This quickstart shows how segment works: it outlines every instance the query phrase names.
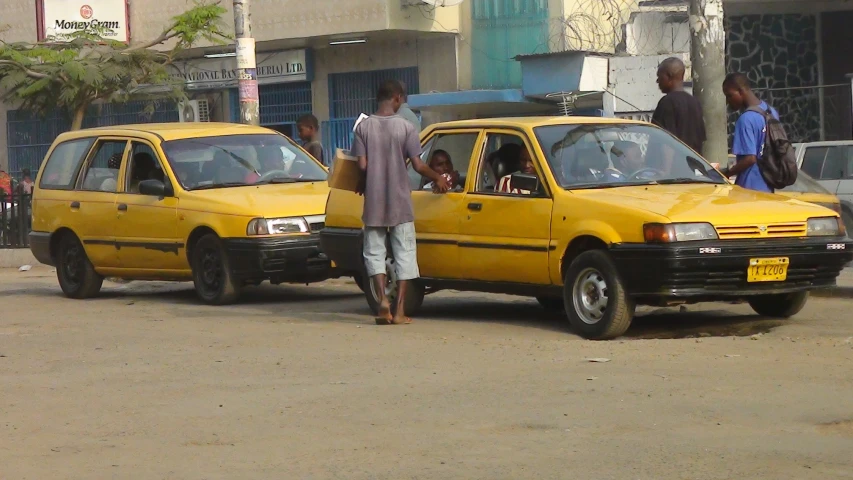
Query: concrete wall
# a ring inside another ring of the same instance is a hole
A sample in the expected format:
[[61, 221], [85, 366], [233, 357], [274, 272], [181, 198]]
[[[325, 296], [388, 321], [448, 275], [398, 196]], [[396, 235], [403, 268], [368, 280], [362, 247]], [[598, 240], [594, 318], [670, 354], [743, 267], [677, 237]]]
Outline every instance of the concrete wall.
[[689, 27], [686, 21], [679, 23], [666, 23], [667, 14], [662, 12], [643, 12], [636, 15], [631, 23], [626, 25], [626, 37], [625, 41], [627, 53], [631, 55], [653, 55], [666, 54], [672, 52], [686, 52], [690, 50], [690, 36]]
[[[609, 76], [610, 91], [620, 98], [615, 99], [614, 112], [654, 111], [662, 95], [656, 84], [656, 72], [661, 61], [673, 55], [668, 53], [667, 55], [644, 56], [626, 56], [614, 57], [610, 59]], [[689, 54], [674, 54], [683, 59], [687, 67], [686, 78], [692, 77]]]
[[327, 47], [315, 50], [315, 77], [312, 85], [314, 114], [322, 121], [329, 118], [329, 88], [328, 77], [331, 74], [419, 66], [420, 92], [439, 91], [454, 91], [458, 89], [455, 38], [451, 36], [433, 39], [393, 40], [382, 43], [372, 42], [367, 44]]

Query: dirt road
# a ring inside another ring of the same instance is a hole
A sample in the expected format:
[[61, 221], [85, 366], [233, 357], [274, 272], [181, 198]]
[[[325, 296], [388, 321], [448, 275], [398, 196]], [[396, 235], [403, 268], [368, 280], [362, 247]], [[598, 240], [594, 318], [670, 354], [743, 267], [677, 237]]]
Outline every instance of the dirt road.
[[[64, 300], [49, 268], [37, 268], [30, 272], [0, 271], [0, 475], [1, 479], [189, 479], [378, 478], [789, 479], [852, 478], [853, 466], [853, 300], [813, 299], [802, 315], [789, 322], [761, 321], [742, 305], [713, 305], [707, 308], [644, 310], [626, 338], [608, 342], [587, 342], [567, 332], [558, 317], [547, 316], [530, 299], [450, 293], [427, 298], [424, 314], [411, 326], [379, 327], [372, 325], [363, 299], [353, 286], [340, 281], [313, 287], [264, 287], [251, 291], [240, 306], [221, 308], [198, 306], [188, 284], [107, 284], [102, 298], [90, 301]], [[585, 360], [599, 357], [611, 360], [604, 364]]]

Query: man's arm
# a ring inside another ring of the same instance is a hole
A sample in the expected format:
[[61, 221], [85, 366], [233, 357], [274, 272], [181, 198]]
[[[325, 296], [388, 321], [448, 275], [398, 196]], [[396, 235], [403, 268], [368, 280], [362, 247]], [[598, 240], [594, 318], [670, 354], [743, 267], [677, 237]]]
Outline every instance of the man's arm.
[[410, 161], [415, 171], [419, 174], [431, 180], [436, 190], [442, 193], [446, 192], [449, 189], [449, 185], [446, 179], [435, 171], [422, 161], [420, 155], [410, 158]]
[[728, 177], [735, 176], [745, 171], [757, 162], [756, 154], [760, 131], [763, 127], [763, 123], [759, 126], [757, 122], [750, 122], [748, 117], [744, 117], [745, 113], [736, 121], [732, 150], [737, 159], [736, 163], [729, 169], [724, 169], [723, 172]]

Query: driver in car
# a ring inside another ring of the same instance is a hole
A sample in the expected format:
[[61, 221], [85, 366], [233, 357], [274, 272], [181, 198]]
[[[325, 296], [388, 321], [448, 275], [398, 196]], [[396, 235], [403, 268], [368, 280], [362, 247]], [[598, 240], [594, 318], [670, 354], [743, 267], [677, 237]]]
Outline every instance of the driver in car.
[[[517, 195], [531, 195], [530, 191], [514, 188], [511, 183], [512, 174], [508, 174], [500, 179], [496, 192], [501, 193], [505, 193]], [[536, 175], [536, 172], [533, 161], [527, 148], [522, 147], [519, 156], [519, 171], [522, 173]]]
[[634, 178], [639, 180], [654, 179], [654, 171], [646, 167], [645, 160], [639, 144], [629, 141], [616, 141], [611, 148], [611, 155], [613, 167], [606, 169], [606, 175], [609, 181], [623, 181], [629, 178]]
[[264, 176], [272, 172], [280, 172], [282, 176], [286, 176], [284, 157], [281, 148], [274, 146], [260, 148], [261, 158], [261, 168], [259, 172], [251, 172], [245, 176], [245, 181], [248, 185], [256, 183]]

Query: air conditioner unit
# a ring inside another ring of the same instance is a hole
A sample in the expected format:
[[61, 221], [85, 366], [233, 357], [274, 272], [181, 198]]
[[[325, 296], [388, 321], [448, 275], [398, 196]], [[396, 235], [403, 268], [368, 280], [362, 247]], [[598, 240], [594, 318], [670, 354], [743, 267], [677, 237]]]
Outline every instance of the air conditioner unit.
[[210, 122], [210, 110], [208, 101], [204, 98], [199, 100], [191, 100], [179, 103], [178, 106], [179, 122], [183, 123], [190, 122]]

